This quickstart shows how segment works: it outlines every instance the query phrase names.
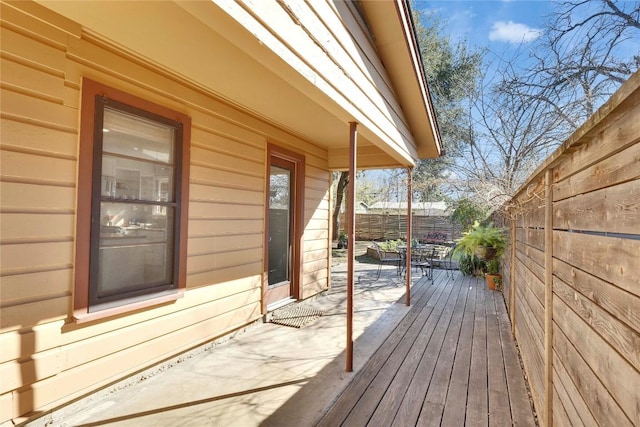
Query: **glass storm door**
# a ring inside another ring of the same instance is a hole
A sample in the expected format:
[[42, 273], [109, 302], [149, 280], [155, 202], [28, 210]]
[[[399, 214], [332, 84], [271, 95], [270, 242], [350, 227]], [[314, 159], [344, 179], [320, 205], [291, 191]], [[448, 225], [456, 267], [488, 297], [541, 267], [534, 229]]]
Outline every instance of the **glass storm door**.
[[295, 163], [284, 160], [276, 157], [271, 157], [268, 206], [268, 283], [265, 303], [270, 304], [292, 297], [292, 265], [294, 236], [293, 227], [294, 223], [295, 191], [294, 185], [295, 181]]

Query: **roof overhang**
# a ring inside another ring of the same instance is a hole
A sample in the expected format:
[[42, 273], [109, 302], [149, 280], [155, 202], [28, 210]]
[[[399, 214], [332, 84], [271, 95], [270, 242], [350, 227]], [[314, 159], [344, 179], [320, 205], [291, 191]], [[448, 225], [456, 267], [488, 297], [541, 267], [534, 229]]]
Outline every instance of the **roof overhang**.
[[[421, 65], [407, 4], [402, 0], [363, 2], [362, 9], [375, 38], [374, 47], [384, 64], [384, 70], [399, 106], [394, 112], [402, 117], [382, 131], [374, 118], [353, 108], [350, 93], [338, 90], [311, 67], [299, 60], [276, 20], [270, 32], [263, 24], [259, 10], [252, 9], [270, 7], [271, 3], [262, 0], [249, 7], [246, 3], [223, 0], [207, 1], [146, 2], [72, 2], [47, 0], [39, 2], [44, 6], [81, 25], [83, 34], [100, 37], [151, 63], [208, 92], [217, 98], [273, 126], [279, 131], [271, 135], [274, 139], [283, 132], [299, 137], [327, 151], [330, 169], [344, 169], [347, 165], [350, 121], [358, 121], [358, 168], [381, 168], [413, 166], [418, 158], [437, 157], [441, 151], [437, 127]], [[351, 19], [351, 4], [338, 1], [327, 5], [342, 19]], [[291, 25], [291, 17], [284, 17], [282, 24]]]
[[407, 0], [393, 0], [389, 1], [371, 0], [365, 0], [360, 3], [373, 34], [375, 44], [394, 85], [414, 136], [420, 158], [429, 158], [438, 157], [442, 152], [442, 146], [436, 118], [428, 88], [426, 77]]

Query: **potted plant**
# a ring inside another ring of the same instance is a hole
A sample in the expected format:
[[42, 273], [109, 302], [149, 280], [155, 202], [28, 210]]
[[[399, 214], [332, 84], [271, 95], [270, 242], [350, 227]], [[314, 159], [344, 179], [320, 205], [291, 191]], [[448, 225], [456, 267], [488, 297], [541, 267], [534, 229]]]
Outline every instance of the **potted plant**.
[[498, 258], [494, 258], [486, 263], [486, 269], [485, 278], [487, 283], [488, 289], [493, 290], [500, 290], [502, 282], [502, 277], [499, 273], [500, 269], [500, 263]]
[[346, 232], [342, 229], [339, 233], [337, 248], [339, 249], [343, 249], [347, 248], [348, 244], [348, 240]]
[[463, 253], [459, 255], [458, 262], [459, 269], [464, 275], [469, 276], [482, 276], [485, 268], [485, 263], [476, 256], [474, 255], [468, 255]]
[[455, 251], [461, 253], [463, 258], [480, 261], [489, 289], [495, 289], [501, 285], [501, 277], [499, 274], [500, 265], [499, 258], [503, 255], [506, 244], [506, 234], [504, 228], [493, 227], [493, 224], [481, 225], [476, 221], [473, 227], [467, 232], [463, 233], [463, 237], [458, 240]]
[[476, 221], [473, 227], [467, 232], [463, 233], [463, 237], [457, 241], [456, 252], [461, 252], [467, 255], [475, 255], [480, 259], [484, 261], [489, 261], [503, 254], [506, 243], [505, 228], [494, 227], [493, 224], [481, 225]]

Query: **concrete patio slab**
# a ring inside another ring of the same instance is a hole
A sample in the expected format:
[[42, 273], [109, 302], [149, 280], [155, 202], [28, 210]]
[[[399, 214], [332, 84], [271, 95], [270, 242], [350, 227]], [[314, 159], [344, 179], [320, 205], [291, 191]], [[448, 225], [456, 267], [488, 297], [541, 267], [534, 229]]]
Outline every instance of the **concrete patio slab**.
[[[323, 311], [323, 316], [313, 323], [300, 329], [266, 323], [255, 324], [229, 340], [188, 357], [182, 357], [166, 363], [166, 369], [155, 369], [156, 375], [138, 375], [138, 381], [130, 381], [124, 386], [116, 386], [40, 418], [29, 425], [86, 426], [109, 425], [130, 426], [254, 426], [267, 424], [274, 425], [312, 425], [335, 399], [410, 309], [404, 305], [404, 280], [397, 276], [395, 267], [386, 267], [381, 278], [375, 281], [376, 265], [357, 263], [354, 317], [354, 372], [346, 374], [344, 355], [346, 340], [346, 263], [333, 266], [332, 289], [321, 295], [301, 303]], [[280, 410], [294, 395], [303, 405]]]

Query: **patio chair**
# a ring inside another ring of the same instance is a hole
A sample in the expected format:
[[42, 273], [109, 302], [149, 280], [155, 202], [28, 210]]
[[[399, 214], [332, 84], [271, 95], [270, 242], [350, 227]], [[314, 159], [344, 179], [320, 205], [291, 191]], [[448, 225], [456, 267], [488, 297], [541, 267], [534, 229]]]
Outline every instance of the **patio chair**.
[[373, 241], [374, 248], [378, 256], [378, 268], [377, 272], [376, 281], [380, 276], [383, 263], [384, 264], [390, 265], [392, 264], [396, 266], [397, 270], [397, 274], [400, 274], [403, 257], [396, 253], [387, 252], [383, 251], [379, 244]]
[[455, 242], [452, 247], [449, 250], [446, 260], [446, 273], [448, 277], [450, 273], [452, 278], [453, 276], [454, 271], [453, 264], [453, 254], [455, 249], [457, 245]]
[[433, 263], [431, 260], [433, 257], [434, 249], [429, 247], [420, 247], [416, 248], [415, 255], [412, 255], [412, 261], [411, 263], [412, 267], [419, 268], [422, 272], [423, 276], [427, 276], [433, 282]]
[[[421, 270], [423, 276], [426, 276], [430, 279], [432, 279], [433, 265], [430, 261], [430, 259], [432, 252], [430, 247], [425, 247], [421, 245], [420, 246], [412, 248], [411, 263], [411, 268], [417, 269]], [[403, 275], [406, 275], [406, 252], [403, 252], [402, 255], [401, 270]]]

